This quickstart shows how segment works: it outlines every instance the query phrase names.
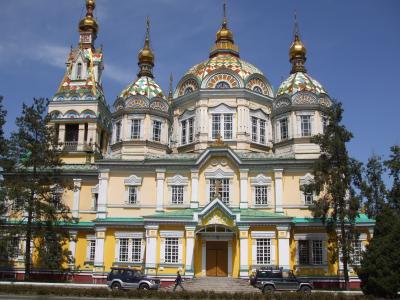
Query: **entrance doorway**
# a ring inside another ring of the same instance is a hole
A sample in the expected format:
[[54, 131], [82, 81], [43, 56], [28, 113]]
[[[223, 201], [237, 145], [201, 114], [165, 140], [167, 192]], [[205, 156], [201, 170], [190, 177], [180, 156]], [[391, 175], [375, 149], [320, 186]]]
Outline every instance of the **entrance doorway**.
[[228, 242], [224, 241], [207, 241], [206, 246], [206, 276], [223, 277], [228, 276]]

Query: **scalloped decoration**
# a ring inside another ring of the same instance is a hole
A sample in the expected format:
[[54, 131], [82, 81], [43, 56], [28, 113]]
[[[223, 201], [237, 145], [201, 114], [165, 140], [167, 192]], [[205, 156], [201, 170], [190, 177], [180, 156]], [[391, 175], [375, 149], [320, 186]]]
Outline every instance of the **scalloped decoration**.
[[225, 82], [229, 84], [231, 88], [235, 88], [239, 87], [239, 83], [236, 78], [229, 74], [220, 73], [215, 75], [210, 78], [207, 84], [207, 88], [216, 88], [219, 82]]
[[247, 88], [258, 93], [261, 91], [261, 94], [266, 95], [270, 95], [269, 90], [267, 86], [264, 81], [258, 78], [254, 78], [250, 80], [249, 81], [246, 86], [246, 88]]
[[191, 79], [186, 80], [181, 86], [179, 90], [179, 96], [185, 95], [197, 90], [198, 90], [198, 85], [197, 81], [191, 78]]

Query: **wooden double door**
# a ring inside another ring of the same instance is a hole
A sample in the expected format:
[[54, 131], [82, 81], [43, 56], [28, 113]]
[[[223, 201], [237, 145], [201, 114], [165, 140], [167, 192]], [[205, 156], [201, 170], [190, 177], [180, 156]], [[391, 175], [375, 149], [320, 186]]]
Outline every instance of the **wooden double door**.
[[206, 276], [211, 276], [224, 277], [228, 276], [228, 254], [227, 256], [228, 249], [228, 245], [226, 241], [206, 241]]

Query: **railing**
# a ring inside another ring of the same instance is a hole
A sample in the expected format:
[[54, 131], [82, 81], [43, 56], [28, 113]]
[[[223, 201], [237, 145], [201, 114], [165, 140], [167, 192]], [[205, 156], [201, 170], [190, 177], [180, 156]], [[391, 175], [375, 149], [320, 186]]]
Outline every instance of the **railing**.
[[64, 151], [76, 151], [78, 148], [78, 142], [76, 141], [65, 141], [64, 144]]
[[66, 151], [92, 151], [99, 150], [98, 146], [96, 144], [84, 143], [78, 143], [78, 141], [65, 141], [63, 144], [63, 150]]

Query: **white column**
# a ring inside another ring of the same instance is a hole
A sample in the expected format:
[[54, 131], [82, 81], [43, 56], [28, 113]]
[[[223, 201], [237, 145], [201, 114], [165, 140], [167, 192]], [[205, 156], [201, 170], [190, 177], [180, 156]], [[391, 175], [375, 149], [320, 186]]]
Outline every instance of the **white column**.
[[199, 207], [198, 196], [198, 175], [199, 177], [198, 170], [196, 169], [192, 169], [191, 172], [191, 196], [190, 207], [193, 208], [197, 208]]
[[107, 214], [107, 205], [108, 191], [109, 171], [108, 169], [102, 169], [104, 170], [100, 170], [99, 179], [99, 186], [98, 203], [97, 214], [97, 218], [100, 219], [106, 218]]
[[290, 268], [290, 246], [289, 242], [290, 236], [290, 227], [288, 226], [279, 226], [277, 227], [278, 233], [278, 259], [279, 259], [278, 263], [279, 267], [281, 267], [285, 270], [289, 270]]
[[274, 169], [275, 187], [275, 212], [283, 212], [282, 201], [283, 203], [283, 169]]
[[163, 211], [164, 209], [163, 205], [164, 201], [164, 182], [166, 169], [156, 169], [156, 177], [157, 185], [156, 190], [157, 188], [157, 206], [156, 210], [159, 211]]
[[206, 276], [206, 242], [204, 239], [202, 242], [202, 276]]
[[75, 218], [79, 218], [79, 213], [80, 197], [80, 193], [81, 189], [82, 179], [76, 178], [74, 178], [73, 181], [74, 187], [73, 185], [74, 191], [72, 210], [72, 217]]
[[233, 264], [232, 259], [232, 240], [228, 241], [228, 277], [232, 277], [232, 262]]
[[97, 272], [102, 272], [104, 269], [104, 252], [105, 236], [106, 228], [104, 227], [98, 227], [100, 228], [96, 228], [96, 239], [95, 250], [94, 271]]
[[156, 265], [157, 243], [158, 229], [158, 225], [149, 225], [145, 227], [146, 231], [146, 243], [145, 268], [146, 274], [156, 274]]
[[59, 124], [59, 131], [58, 142], [60, 143], [64, 143], [65, 141], [65, 124]]
[[72, 269], [76, 268], [75, 267], [75, 261], [76, 249], [77, 235], [77, 231], [70, 231], [69, 234], [69, 239], [70, 237], [69, 244], [69, 253], [70, 251], [69, 260], [70, 258], [69, 267]]
[[84, 145], [85, 141], [84, 140], [85, 124], [79, 124], [78, 141], [78, 147], [77, 149], [81, 151], [84, 150]]
[[193, 262], [194, 246], [194, 234], [195, 226], [187, 226], [185, 227], [186, 233], [186, 248], [185, 269], [185, 275], [189, 276], [193, 276], [194, 274]]
[[248, 192], [248, 169], [240, 169], [240, 208], [248, 208], [248, 196], [247, 198]]
[[249, 274], [248, 255], [248, 233], [249, 227], [239, 227], [240, 235], [239, 233], [240, 243], [240, 269], [239, 276], [241, 277], [248, 278]]

